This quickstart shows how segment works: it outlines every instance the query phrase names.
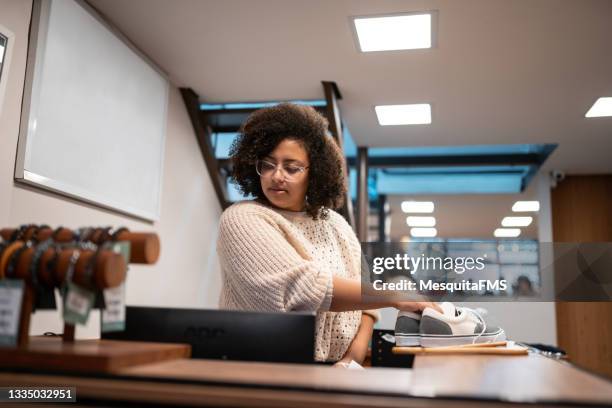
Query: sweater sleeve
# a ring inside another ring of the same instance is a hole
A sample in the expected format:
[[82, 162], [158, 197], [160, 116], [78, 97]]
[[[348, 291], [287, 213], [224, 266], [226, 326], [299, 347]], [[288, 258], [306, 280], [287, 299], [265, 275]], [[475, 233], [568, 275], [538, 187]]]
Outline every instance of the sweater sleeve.
[[252, 210], [232, 209], [223, 213], [220, 221], [219, 238], [217, 249], [221, 262], [226, 266], [225, 278], [236, 296], [240, 298], [243, 305], [252, 310], [269, 311], [325, 311], [329, 309], [332, 298], [333, 286], [332, 273], [313, 261], [304, 259], [290, 243], [277, 223], [267, 214]]

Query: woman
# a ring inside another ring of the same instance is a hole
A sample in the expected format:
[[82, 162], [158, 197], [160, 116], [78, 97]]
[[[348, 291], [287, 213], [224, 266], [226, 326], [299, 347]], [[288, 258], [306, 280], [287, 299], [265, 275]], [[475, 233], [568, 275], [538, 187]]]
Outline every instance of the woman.
[[361, 295], [360, 272], [361, 251], [359, 242], [349, 224], [334, 209], [340, 208], [346, 191], [344, 161], [340, 149], [327, 133], [328, 121], [309, 106], [285, 103], [256, 111], [247, 119], [230, 151], [233, 168], [233, 177], [243, 195], [251, 195], [256, 199], [234, 203], [221, 216], [217, 250], [220, 258], [223, 280], [220, 307], [227, 309], [267, 311], [316, 311], [315, 360], [345, 364], [351, 361], [363, 362], [378, 314], [375, 308], [396, 307], [403, 310], [418, 311], [437, 305], [425, 302], [401, 302], [363, 299]]

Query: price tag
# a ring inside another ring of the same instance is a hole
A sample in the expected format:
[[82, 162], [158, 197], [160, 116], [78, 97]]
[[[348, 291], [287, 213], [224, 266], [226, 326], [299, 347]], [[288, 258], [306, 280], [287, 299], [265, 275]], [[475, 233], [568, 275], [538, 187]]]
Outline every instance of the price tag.
[[110, 242], [106, 244], [106, 248], [112, 250], [113, 252], [121, 254], [124, 258], [126, 265], [129, 265], [130, 257], [131, 253], [130, 242], [128, 241], [121, 241], [117, 242]]
[[72, 282], [68, 282], [66, 286], [66, 292], [64, 298], [64, 303], [63, 316], [64, 322], [71, 324], [79, 324], [83, 325], [87, 323], [88, 318], [95, 299], [95, 294], [91, 291], [83, 288], [77, 285]]
[[0, 347], [11, 347], [16, 345], [18, 336], [21, 309], [24, 291], [24, 284], [23, 280], [4, 279], [0, 281]]
[[[101, 327], [101, 332], [121, 331], [125, 330], [125, 282], [118, 287], [105, 289], [103, 293], [106, 307], [102, 310]], [[130, 241], [121, 241], [119, 242], [109, 243], [110, 248], [116, 253], [122, 254], [127, 265], [129, 265], [130, 255]]]
[[123, 282], [120, 286], [113, 288], [109, 288], [103, 291], [106, 307], [102, 310], [101, 332], [121, 331], [125, 330], [125, 285]]

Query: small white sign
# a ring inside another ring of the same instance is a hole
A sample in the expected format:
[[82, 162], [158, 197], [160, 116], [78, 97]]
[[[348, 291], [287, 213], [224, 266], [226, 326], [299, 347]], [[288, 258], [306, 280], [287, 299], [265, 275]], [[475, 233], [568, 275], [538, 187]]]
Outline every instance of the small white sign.
[[95, 293], [87, 289], [81, 287], [71, 282], [67, 282], [64, 304], [63, 317], [65, 323], [86, 325], [89, 314], [94, 302], [95, 297]]
[[0, 281], [0, 346], [12, 346], [16, 344], [18, 335], [20, 315], [24, 289], [22, 280], [5, 279]]
[[69, 291], [67, 297], [66, 306], [72, 311], [80, 315], [83, 315], [87, 313], [89, 304], [87, 297], [80, 292], [74, 291]]
[[119, 286], [114, 288], [108, 288], [104, 290], [105, 307], [102, 311], [102, 332], [115, 331], [119, 331], [124, 330], [125, 326], [125, 282]]

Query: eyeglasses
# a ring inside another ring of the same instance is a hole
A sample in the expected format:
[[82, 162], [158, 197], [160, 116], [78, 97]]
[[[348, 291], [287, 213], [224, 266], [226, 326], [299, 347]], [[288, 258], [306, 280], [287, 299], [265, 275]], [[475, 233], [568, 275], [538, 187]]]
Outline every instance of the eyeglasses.
[[296, 181], [305, 171], [310, 166], [306, 166], [306, 167], [288, 163], [286, 164], [282, 163], [278, 165], [265, 160], [256, 160], [256, 168], [257, 174], [263, 177], [270, 177], [275, 173], [277, 168], [280, 167], [281, 169], [281, 173], [286, 181]]

